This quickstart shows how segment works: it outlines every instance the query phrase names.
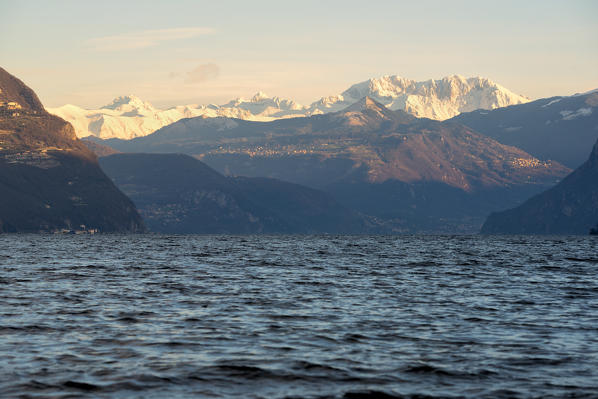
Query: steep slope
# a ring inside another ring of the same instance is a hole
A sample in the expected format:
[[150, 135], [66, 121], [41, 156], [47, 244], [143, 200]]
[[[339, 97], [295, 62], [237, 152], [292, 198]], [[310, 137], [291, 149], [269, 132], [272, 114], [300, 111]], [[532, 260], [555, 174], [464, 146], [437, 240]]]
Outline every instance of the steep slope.
[[[434, 231], [449, 218], [459, 231], [478, 231], [487, 213], [518, 204], [530, 196], [554, 184], [571, 171], [557, 163], [539, 160], [516, 148], [503, 145], [460, 124], [416, 118], [402, 111], [392, 111], [367, 96], [343, 111], [304, 118], [295, 118], [263, 123], [224, 118], [193, 118], [181, 120], [150, 135], [127, 141], [119, 140], [104, 141], [110, 146], [123, 152], [181, 152], [196, 156], [222, 173], [235, 176], [270, 177], [325, 190], [346, 206], [383, 219], [410, 219], [400, 223], [399, 231], [418, 231], [424, 222], [427, 231]], [[434, 213], [435, 221], [427, 221], [430, 209], [441, 210]]]
[[101, 166], [120, 188], [132, 198], [151, 231], [169, 233], [353, 233], [368, 231], [364, 218], [341, 206], [328, 195], [313, 189], [272, 179], [260, 178], [227, 178], [190, 156], [178, 154], [118, 154], [100, 158]]
[[98, 157], [102, 157], [112, 155], [120, 152], [110, 147], [89, 139], [90, 138], [81, 139], [84, 145]]
[[66, 230], [98, 230], [102, 232], [129, 232], [144, 231], [143, 223], [132, 202], [118, 190], [99, 168], [95, 155], [77, 139], [71, 125], [56, 116], [48, 114], [33, 91], [0, 67], [0, 193], [0, 232], [46, 232]]
[[598, 138], [598, 92], [566, 97], [556, 97], [534, 101], [526, 104], [511, 106], [490, 111], [476, 111], [459, 115], [451, 120], [465, 125], [504, 144], [518, 147], [542, 160], [552, 159], [572, 168], [580, 166], [587, 158], [587, 151]]
[[598, 143], [597, 141], [589, 158], [586, 162], [553, 188], [531, 198], [519, 207], [502, 212], [494, 213], [489, 216], [482, 228], [482, 233], [489, 234], [588, 234], [598, 219]]
[[74, 127], [78, 137], [95, 136], [103, 139], [112, 138], [129, 139], [147, 135], [162, 127], [184, 118], [201, 116], [210, 117], [225, 117], [256, 121], [271, 121], [277, 119], [308, 116], [339, 111], [367, 96], [393, 110], [401, 110], [418, 117], [442, 120], [452, 117], [460, 113], [477, 109], [492, 109], [527, 102], [526, 98], [515, 94], [488, 79], [482, 78], [465, 78], [456, 75], [436, 80], [417, 82], [397, 76], [386, 76], [355, 84], [341, 94], [322, 98], [308, 106], [303, 106], [291, 100], [277, 97], [270, 97], [261, 91], [250, 99], [238, 98], [221, 105], [201, 105], [193, 104], [177, 106], [166, 110], [160, 110], [132, 95], [116, 98], [112, 103], [97, 110], [86, 110], [73, 105], [68, 105], [47, 110], [70, 122]]

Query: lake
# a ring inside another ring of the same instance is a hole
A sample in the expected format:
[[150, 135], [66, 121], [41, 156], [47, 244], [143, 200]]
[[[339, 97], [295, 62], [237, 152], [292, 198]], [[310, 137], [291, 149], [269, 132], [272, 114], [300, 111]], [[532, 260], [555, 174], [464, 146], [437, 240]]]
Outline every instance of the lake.
[[179, 398], [369, 398], [462, 397], [467, 398], [598, 397], [598, 237], [386, 236], [312, 236], [0, 235], [0, 397]]

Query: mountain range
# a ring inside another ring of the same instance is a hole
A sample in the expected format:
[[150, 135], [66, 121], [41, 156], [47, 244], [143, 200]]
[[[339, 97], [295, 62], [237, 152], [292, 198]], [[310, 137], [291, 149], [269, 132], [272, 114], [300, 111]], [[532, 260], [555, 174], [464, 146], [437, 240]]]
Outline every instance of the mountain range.
[[35, 93], [17, 78], [0, 67], [0, 232], [55, 232], [59, 231], [116, 232], [140, 232], [146, 229], [133, 203], [122, 193], [115, 186], [99, 167], [96, 156], [77, 138], [71, 125], [55, 115], [47, 113]]
[[[127, 140], [89, 136], [85, 141], [78, 139], [71, 124], [45, 110], [33, 90], [0, 67], [0, 228], [0, 232], [143, 232], [146, 224], [152, 231], [170, 233], [473, 233], [481, 227], [484, 233], [585, 234], [598, 222], [598, 129], [596, 92], [539, 100], [500, 108], [465, 112], [445, 120], [418, 117], [390, 88], [409, 85], [396, 77], [356, 85], [336, 98], [310, 110], [293, 102], [258, 94], [252, 101], [236, 100], [225, 105], [252, 117], [268, 115], [266, 122], [219, 116], [182, 118], [146, 135]], [[120, 117], [141, 120], [155, 111], [152, 106], [137, 99], [119, 98], [104, 109], [115, 114], [114, 124]], [[442, 90], [440, 84], [426, 86], [426, 98], [451, 98], [454, 105], [459, 97]], [[570, 167], [578, 165], [581, 151], [595, 143], [590, 158], [569, 175]], [[353, 99], [364, 91], [375, 95]], [[167, 122], [154, 117], [154, 127]]]
[[392, 110], [402, 110], [414, 116], [440, 120], [451, 118], [460, 113], [481, 109], [493, 109], [528, 102], [528, 98], [516, 94], [488, 79], [479, 77], [467, 78], [455, 75], [436, 80], [418, 82], [395, 75], [370, 79], [353, 85], [340, 94], [321, 98], [308, 106], [304, 106], [292, 100], [269, 96], [260, 91], [250, 99], [239, 98], [220, 105], [211, 104], [207, 105], [190, 104], [177, 106], [164, 110], [159, 109], [133, 95], [118, 97], [111, 103], [96, 110], [87, 110], [71, 104], [56, 108], [48, 108], [49, 112], [59, 116], [72, 124], [78, 137], [96, 136], [103, 139], [110, 138], [129, 139], [144, 136], [181, 119], [200, 116], [209, 117], [227, 117], [253, 121], [270, 121], [278, 119], [309, 116], [340, 111], [364, 97], [369, 97]]
[[501, 144], [496, 141], [454, 121], [438, 121], [416, 117], [400, 110], [393, 111], [369, 97], [365, 97], [343, 110], [302, 118], [281, 119], [270, 122], [255, 122], [229, 118], [194, 118], [184, 119], [161, 129], [150, 135], [130, 140], [109, 139], [100, 142], [119, 151], [153, 153], [184, 153], [195, 156], [224, 175], [274, 178], [326, 191], [346, 207], [378, 219], [392, 231], [403, 232], [446, 231], [477, 232], [488, 213], [514, 206], [536, 193], [554, 184], [571, 171], [557, 162], [540, 160], [517, 148]]

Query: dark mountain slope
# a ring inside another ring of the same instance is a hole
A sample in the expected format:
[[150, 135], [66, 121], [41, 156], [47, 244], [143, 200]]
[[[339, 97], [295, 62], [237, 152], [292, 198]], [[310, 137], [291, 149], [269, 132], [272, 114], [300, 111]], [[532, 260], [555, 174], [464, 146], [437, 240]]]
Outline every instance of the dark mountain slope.
[[223, 176], [196, 159], [183, 154], [117, 154], [100, 158], [101, 167], [136, 204], [150, 230], [158, 232], [177, 233], [355, 233], [367, 231], [367, 226], [363, 218], [340, 205], [328, 195], [317, 190], [273, 179], [229, 178]]
[[501, 108], [489, 111], [479, 110], [459, 115], [450, 120], [465, 125], [504, 144], [517, 147], [542, 160], [551, 160], [559, 162], [571, 168], [576, 168], [586, 160], [587, 152], [598, 138], [598, 92], [566, 97], [557, 97], [542, 99], [528, 103]]
[[531, 198], [519, 207], [490, 215], [482, 228], [482, 234], [588, 234], [598, 219], [598, 143], [597, 141], [590, 156], [586, 162], [553, 188]]
[[[320, 233], [357, 233], [380, 232], [356, 213], [342, 206], [331, 196], [321, 191], [300, 185], [269, 178], [257, 178], [237, 177], [232, 179], [235, 189], [239, 191], [253, 203], [266, 210], [267, 214], [275, 220], [280, 220], [290, 227], [289, 232]], [[298, 230], [294, 226], [305, 226]]]
[[80, 139], [86, 147], [91, 151], [98, 157], [108, 156], [113, 154], [120, 153], [120, 151], [114, 149], [108, 146], [102, 144], [96, 141], [91, 140], [87, 138]]
[[345, 206], [370, 216], [383, 228], [393, 233], [446, 234], [473, 234], [478, 233], [488, 214], [504, 208], [506, 204], [516, 205], [533, 195], [537, 194], [540, 188], [536, 185], [524, 185], [512, 187], [499, 187], [469, 192], [444, 184], [435, 182], [424, 182], [406, 183], [395, 180], [389, 180], [382, 183], [359, 182], [336, 184], [330, 186], [325, 190]]
[[34, 92], [0, 67], [0, 193], [0, 232], [47, 232], [65, 230], [98, 230], [102, 232], [135, 232], [144, 230], [143, 223], [132, 202], [116, 188], [100, 169], [95, 156], [75, 136], [72, 126], [63, 120], [46, 112]]

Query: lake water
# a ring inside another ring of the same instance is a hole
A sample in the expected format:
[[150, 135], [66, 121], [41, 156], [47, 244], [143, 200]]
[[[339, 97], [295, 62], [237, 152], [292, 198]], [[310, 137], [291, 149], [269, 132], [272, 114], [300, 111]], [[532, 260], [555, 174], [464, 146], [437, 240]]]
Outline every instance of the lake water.
[[370, 236], [218, 236], [100, 235], [92, 236], [0, 235], [0, 397], [179, 398], [347, 398], [410, 397], [521, 398], [598, 397], [598, 237]]

